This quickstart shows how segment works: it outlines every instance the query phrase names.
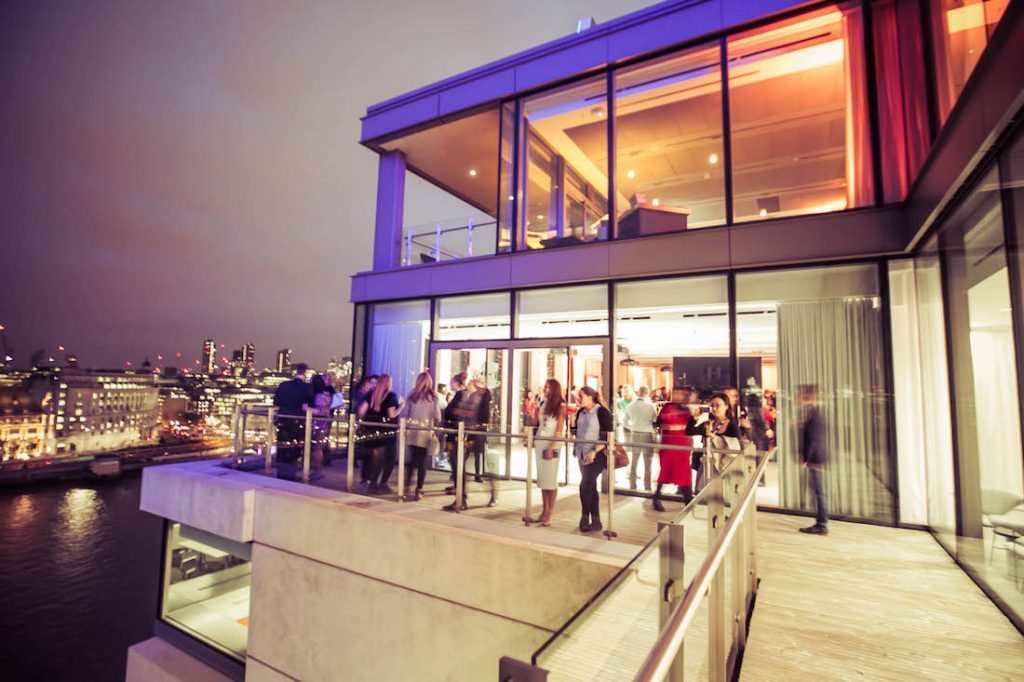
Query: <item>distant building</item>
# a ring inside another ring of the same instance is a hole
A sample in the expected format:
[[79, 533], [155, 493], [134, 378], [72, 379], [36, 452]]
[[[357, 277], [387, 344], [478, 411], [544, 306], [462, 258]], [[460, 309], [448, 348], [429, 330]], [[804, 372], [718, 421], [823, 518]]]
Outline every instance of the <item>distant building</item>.
[[159, 428], [159, 402], [158, 389], [153, 372], [140, 372], [112, 370], [59, 370], [39, 375], [35, 381], [47, 381], [53, 401], [56, 453], [84, 453], [108, 451], [155, 441]]
[[277, 352], [277, 358], [276, 371], [280, 374], [284, 374], [289, 372], [291, 367], [291, 349], [285, 348]]
[[254, 344], [251, 342], [245, 344], [242, 349], [242, 364], [244, 365], [245, 375], [251, 375], [254, 371], [254, 359], [255, 349]]
[[28, 381], [31, 375], [24, 372], [7, 372], [0, 375], [0, 460], [15, 459], [26, 459], [52, 453], [53, 449], [53, 418], [49, 396], [44, 395], [39, 398], [33, 395], [28, 386]]
[[202, 361], [201, 365], [203, 373], [210, 374], [214, 373], [216, 366], [216, 345], [214, 339], [207, 339], [203, 345]]

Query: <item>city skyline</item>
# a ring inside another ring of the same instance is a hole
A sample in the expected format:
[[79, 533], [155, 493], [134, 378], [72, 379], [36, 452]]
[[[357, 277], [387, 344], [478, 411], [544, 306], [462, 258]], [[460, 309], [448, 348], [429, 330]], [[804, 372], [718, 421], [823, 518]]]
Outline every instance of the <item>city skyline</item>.
[[[117, 2], [78, 6], [12, 1], [0, 7], [0, 34], [5, 50], [0, 66], [0, 86], [13, 95], [0, 110], [0, 125], [10, 133], [0, 141], [0, 182], [5, 198], [0, 207], [7, 286], [0, 290], [0, 318], [20, 366], [36, 351], [63, 345], [89, 366], [123, 367], [152, 355], [185, 352], [194, 360], [194, 346], [209, 336], [225, 339], [229, 350], [250, 341], [265, 349], [293, 348], [295, 360], [322, 367], [329, 358], [351, 354], [352, 307], [348, 302], [349, 276], [369, 263], [375, 212], [376, 155], [358, 145], [360, 117], [369, 104], [574, 31], [579, 17], [594, 14], [601, 21], [647, 5], [647, 0], [572, 2], [458, 3], [459, 23], [427, 3], [333, 3], [246, 3], [242, 14], [229, 5], [159, 5]], [[435, 217], [426, 182], [410, 179], [409, 224]], [[413, 57], [395, 68], [394, 44]]]

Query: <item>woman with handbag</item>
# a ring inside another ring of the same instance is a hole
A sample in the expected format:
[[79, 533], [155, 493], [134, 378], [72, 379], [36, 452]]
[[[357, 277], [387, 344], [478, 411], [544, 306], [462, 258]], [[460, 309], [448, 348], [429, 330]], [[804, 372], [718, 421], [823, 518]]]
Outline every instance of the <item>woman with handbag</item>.
[[539, 408], [539, 422], [534, 443], [537, 472], [537, 484], [541, 491], [543, 508], [539, 520], [543, 526], [550, 526], [557, 493], [557, 482], [561, 444], [547, 439], [563, 434], [565, 430], [566, 413], [561, 384], [554, 378], [547, 380], [544, 386], [544, 399]]
[[407, 431], [406, 441], [410, 456], [410, 467], [405, 470], [405, 489], [409, 490], [413, 468], [417, 469], [417, 485], [414, 493], [407, 492], [405, 498], [419, 500], [423, 497], [423, 486], [425, 482], [427, 454], [437, 436], [432, 430], [420, 430], [434, 427], [442, 420], [442, 410], [440, 402], [433, 388], [433, 381], [429, 372], [423, 372], [418, 375], [415, 386], [398, 416], [408, 418], [408, 424], [418, 428]]
[[600, 517], [600, 497], [597, 484], [597, 479], [608, 464], [607, 439], [614, 427], [611, 413], [603, 403], [597, 391], [588, 385], [579, 389], [579, 409], [576, 416], [576, 442], [573, 455], [578, 459], [582, 477], [579, 489], [582, 513], [579, 527], [582, 532], [598, 531], [603, 529]]
[[[370, 444], [370, 451], [364, 462], [363, 478], [368, 481], [367, 493], [390, 492], [388, 484], [394, 465], [396, 445], [396, 435], [394, 429], [385, 427], [375, 431], [369, 431], [366, 441]], [[390, 424], [394, 422], [400, 410], [400, 403], [395, 393], [391, 390], [392, 382], [390, 375], [384, 374], [379, 376], [377, 385], [367, 399], [360, 405], [358, 413], [359, 420], [384, 424]], [[371, 430], [375, 427], [363, 427]]]

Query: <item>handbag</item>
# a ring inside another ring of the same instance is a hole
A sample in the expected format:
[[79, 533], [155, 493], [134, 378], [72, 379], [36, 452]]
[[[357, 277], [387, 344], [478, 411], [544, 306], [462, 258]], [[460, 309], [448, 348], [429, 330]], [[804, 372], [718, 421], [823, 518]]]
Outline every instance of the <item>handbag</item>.
[[615, 444], [614, 449], [614, 468], [618, 469], [627, 466], [629, 463], [629, 457], [624, 447], [618, 444]]

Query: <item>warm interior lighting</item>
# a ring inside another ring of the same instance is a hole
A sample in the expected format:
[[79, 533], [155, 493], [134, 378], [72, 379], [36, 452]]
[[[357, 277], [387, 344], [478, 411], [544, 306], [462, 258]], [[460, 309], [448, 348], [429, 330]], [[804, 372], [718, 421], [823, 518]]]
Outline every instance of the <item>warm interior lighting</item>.
[[470, 169], [468, 172], [469, 176], [473, 177], [477, 176], [477, 170], [475, 169]]
[[633, 180], [631, 179], [635, 179], [636, 175], [636, 171], [633, 169], [628, 169], [626, 173], [627, 178]]
[[719, 161], [719, 157], [717, 153], [711, 153], [708, 159], [709, 164], [716, 165]]
[[597, 118], [603, 118], [605, 114], [603, 109], [599, 107], [596, 107], [591, 110], [592, 115]]
[[655, 208], [656, 207], [660, 206], [660, 200], [659, 198], [655, 198], [652, 200], [652, 204]]
[[759, 214], [762, 218], [763, 217], [767, 216], [768, 212], [766, 208], [762, 208], [759, 210]]
[[538, 214], [536, 217], [537, 220], [542, 220], [544, 219], [544, 215], [542, 214]]
[[986, 26], [985, 9], [985, 3], [979, 3], [964, 6], [947, 10], [946, 14], [947, 30], [951, 34]]

